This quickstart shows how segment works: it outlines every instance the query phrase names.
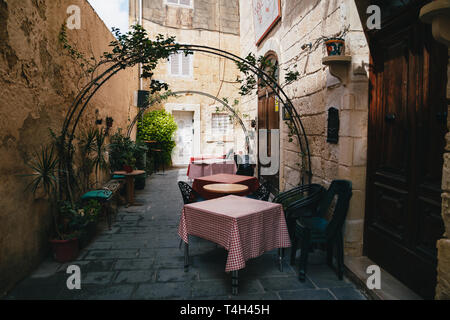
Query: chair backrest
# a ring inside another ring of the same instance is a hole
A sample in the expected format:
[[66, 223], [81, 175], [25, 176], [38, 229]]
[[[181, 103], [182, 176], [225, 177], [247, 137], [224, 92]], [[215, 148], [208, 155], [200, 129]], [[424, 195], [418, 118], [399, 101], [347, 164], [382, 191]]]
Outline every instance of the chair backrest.
[[339, 230], [342, 230], [348, 211], [349, 205], [350, 200], [352, 196], [352, 182], [347, 180], [334, 180], [327, 191], [324, 196], [321, 200], [319, 204], [317, 214], [322, 217], [326, 216], [332, 203], [333, 199], [337, 196], [337, 200], [332, 217], [330, 221], [327, 226], [326, 232], [327, 238], [331, 238], [335, 236]]
[[261, 184], [259, 188], [253, 193], [253, 197], [256, 199], [264, 201], [268, 201], [269, 200], [270, 192], [269, 188], [266, 182], [265, 184]]
[[252, 165], [250, 164], [239, 164], [238, 167], [238, 171], [237, 169], [236, 175], [249, 176], [251, 177], [254, 176], [254, 169]]
[[284, 209], [290, 206], [299, 207], [304, 207], [310, 205], [310, 204], [314, 206], [321, 199], [323, 194], [325, 190], [321, 185], [317, 184], [305, 184], [307, 185], [302, 185], [281, 193], [274, 198], [272, 202], [282, 204]]
[[179, 180], [178, 185], [182, 195], [184, 204], [188, 204], [192, 203], [194, 199], [193, 200], [194, 191], [190, 185], [185, 182]]

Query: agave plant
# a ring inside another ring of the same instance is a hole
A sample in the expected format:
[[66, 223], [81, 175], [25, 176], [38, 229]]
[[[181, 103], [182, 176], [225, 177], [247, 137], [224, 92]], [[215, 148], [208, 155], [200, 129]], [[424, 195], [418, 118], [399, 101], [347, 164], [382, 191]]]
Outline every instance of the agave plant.
[[93, 165], [95, 168], [97, 182], [98, 184], [98, 175], [100, 170], [104, 170], [108, 167], [108, 163], [106, 159], [107, 147], [105, 143], [106, 141], [106, 137], [105, 133], [101, 130], [97, 129], [95, 135], [95, 148], [93, 154]]
[[80, 163], [78, 175], [81, 182], [81, 191], [84, 192], [88, 190], [91, 186], [90, 181], [90, 176], [94, 167], [94, 162], [92, 156], [96, 149], [96, 137], [97, 133], [95, 129], [91, 128], [81, 134], [80, 140], [78, 144], [79, 158]]
[[39, 188], [43, 188], [44, 194], [50, 198], [54, 199], [58, 188], [58, 180], [57, 176], [58, 166], [58, 159], [54, 151], [53, 145], [42, 146], [40, 150], [34, 153], [34, 157], [32, 161], [25, 164], [33, 170], [33, 173], [25, 175], [33, 178], [27, 187], [29, 189], [35, 194]]

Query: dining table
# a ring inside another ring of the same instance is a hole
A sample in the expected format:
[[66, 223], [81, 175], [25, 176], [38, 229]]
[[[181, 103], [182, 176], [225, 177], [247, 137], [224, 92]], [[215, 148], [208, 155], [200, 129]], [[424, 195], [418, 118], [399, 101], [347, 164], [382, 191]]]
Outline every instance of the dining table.
[[189, 179], [194, 179], [205, 176], [209, 176], [214, 174], [227, 173], [232, 174], [236, 173], [237, 169], [236, 162], [232, 159], [201, 159], [197, 160], [192, 160], [188, 167], [188, 171], [187, 176], [188, 174]]
[[278, 260], [280, 271], [283, 271], [283, 249], [291, 246], [282, 205], [233, 195], [191, 204], [184, 205], [179, 223], [178, 234], [184, 242], [184, 263], [185, 271], [189, 272], [189, 236], [195, 236], [212, 242], [226, 249], [228, 254], [224, 272], [232, 272], [232, 295], [238, 294], [238, 271], [245, 268], [247, 260], [259, 257], [266, 252], [278, 249]]
[[212, 192], [204, 188], [205, 186], [213, 184], [238, 184], [247, 186], [249, 190], [242, 191], [236, 195], [245, 196], [250, 194], [254, 192], [258, 189], [260, 185], [258, 179], [255, 177], [245, 176], [233, 174], [224, 174], [222, 173], [198, 178], [194, 179], [192, 187], [201, 197], [208, 200], [224, 196], [230, 193], [222, 193]]
[[125, 176], [126, 186], [126, 191], [127, 207], [137, 205], [139, 204], [135, 203], [134, 196], [134, 183], [135, 177], [141, 175], [145, 174], [145, 170], [134, 170], [131, 172], [121, 171], [117, 171], [113, 172], [114, 175]]
[[206, 185], [202, 188], [207, 191], [213, 193], [220, 194], [224, 194], [228, 195], [233, 194], [238, 195], [242, 193], [246, 193], [249, 189], [248, 186], [240, 184], [208, 184], [210, 185]]

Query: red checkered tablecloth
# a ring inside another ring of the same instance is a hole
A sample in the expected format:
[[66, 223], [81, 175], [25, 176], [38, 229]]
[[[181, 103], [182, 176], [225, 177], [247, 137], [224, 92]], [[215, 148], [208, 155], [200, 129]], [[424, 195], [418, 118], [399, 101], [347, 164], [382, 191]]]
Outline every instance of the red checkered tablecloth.
[[247, 260], [261, 256], [265, 252], [278, 248], [287, 248], [291, 245], [282, 206], [278, 204], [231, 195], [221, 198], [185, 205], [181, 216], [178, 233], [185, 243], [188, 243], [188, 235], [196, 236], [218, 244], [228, 250], [228, 255], [225, 272], [239, 270], [245, 268]]

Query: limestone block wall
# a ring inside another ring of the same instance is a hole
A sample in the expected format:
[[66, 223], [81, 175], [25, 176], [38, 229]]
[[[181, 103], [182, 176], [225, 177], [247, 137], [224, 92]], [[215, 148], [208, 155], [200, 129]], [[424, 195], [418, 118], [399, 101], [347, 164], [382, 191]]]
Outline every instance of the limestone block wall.
[[[235, 35], [239, 35], [239, 23], [240, 19], [239, 12], [239, 0], [193, 0], [192, 9], [180, 6], [168, 5], [166, 0], [143, 0], [143, 14], [144, 18], [161, 26], [178, 29], [181, 28], [195, 30], [201, 30], [218, 31]], [[130, 0], [130, 20], [137, 21], [139, 16], [138, 10], [139, 6], [139, 0]]]
[[[108, 45], [114, 38], [108, 29], [85, 0], [26, 0], [22, 1], [0, 0], [0, 182], [0, 209], [0, 296], [31, 271], [48, 252], [48, 243], [51, 223], [46, 201], [42, 199], [35, 199], [29, 191], [24, 191], [28, 181], [19, 174], [30, 173], [30, 169], [24, 165], [31, 158], [33, 151], [38, 150], [41, 144], [49, 142], [49, 128], [59, 132], [69, 106], [83, 84], [79, 65], [67, 56], [58, 40], [61, 26], [69, 16], [66, 12], [69, 5], [77, 5], [81, 10], [81, 30], [67, 30], [68, 40], [75, 45], [88, 57], [93, 55], [97, 57], [109, 49]], [[98, 116], [104, 123], [107, 116], [114, 117], [113, 131], [120, 127], [126, 129], [130, 119], [134, 118], [136, 111], [133, 106], [133, 93], [137, 88], [138, 82], [136, 70], [125, 70], [120, 72], [101, 88], [91, 102], [79, 126], [84, 128], [95, 125], [96, 116], [94, 110], [98, 109]]]
[[[436, 299], [449, 300], [450, 298], [450, 132], [446, 136], [447, 143], [444, 155], [443, 180], [442, 185], [443, 192], [442, 197], [442, 213], [445, 229], [445, 233], [442, 239], [437, 242], [438, 256], [437, 278]], [[447, 83], [447, 99], [450, 100], [450, 80]], [[450, 59], [447, 68], [448, 79], [450, 79]], [[450, 130], [450, 120], [447, 124]], [[450, 48], [449, 50], [449, 57], [450, 55]], [[449, 113], [450, 111], [450, 104], [449, 106]]]
[[[353, 181], [353, 195], [345, 229], [345, 245], [347, 254], [362, 255], [363, 228], [365, 199], [368, 107], [368, 72], [369, 50], [354, 1], [346, 0], [330, 1], [307, 0], [309, 1], [282, 1], [282, 19], [272, 30], [260, 45], [256, 48], [252, 17], [241, 19], [241, 55], [245, 56], [251, 51], [258, 56], [265, 55], [271, 51], [277, 54], [280, 65], [280, 78], [282, 82], [287, 69], [300, 72], [299, 80], [286, 87], [285, 90], [302, 119], [310, 145], [313, 182], [327, 186], [333, 179], [347, 179]], [[311, 49], [302, 49], [303, 44], [314, 43], [320, 36], [333, 36], [342, 30], [349, 25], [349, 31], [345, 37], [346, 43], [346, 54], [352, 56], [352, 62], [348, 67], [348, 83], [342, 84], [330, 74], [327, 66], [322, 65], [322, 58], [327, 55], [323, 43]], [[280, 118], [282, 136], [281, 141], [281, 154], [280, 187], [286, 190], [300, 184], [301, 178], [299, 147], [296, 142], [289, 142], [288, 128]], [[327, 112], [330, 107], [339, 109], [340, 127], [338, 144], [331, 144], [326, 142], [327, 128]], [[257, 116], [257, 96], [253, 95], [247, 99], [248, 109], [253, 111], [253, 116]], [[251, 1], [240, 1], [240, 12], [252, 12]]]
[[[211, 46], [240, 56], [239, 25], [239, 10], [238, 1], [210, 0], [194, 1], [193, 9], [166, 5], [163, 0], [155, 1], [149, 1], [143, 0], [143, 24], [151, 38], [161, 34], [175, 37], [177, 43]], [[196, 52], [193, 56], [193, 73], [191, 78], [169, 76], [168, 63], [161, 63], [156, 70], [154, 78], [168, 83], [173, 92], [189, 90], [200, 91], [214, 96], [220, 99], [227, 98], [231, 105], [235, 99], [241, 98], [238, 94], [239, 86], [235, 81], [239, 73], [235, 63], [224, 58], [203, 53]], [[236, 126], [233, 135], [218, 138], [211, 135], [211, 114], [216, 112], [216, 107], [221, 105], [212, 99], [199, 95], [192, 94], [171, 98], [167, 101], [167, 105], [200, 105], [200, 121], [201, 135], [199, 145], [194, 148], [198, 154], [220, 154], [227, 153], [231, 148], [235, 151], [244, 151], [244, 135], [240, 127]], [[138, 1], [130, 1], [130, 25], [138, 22]]]

